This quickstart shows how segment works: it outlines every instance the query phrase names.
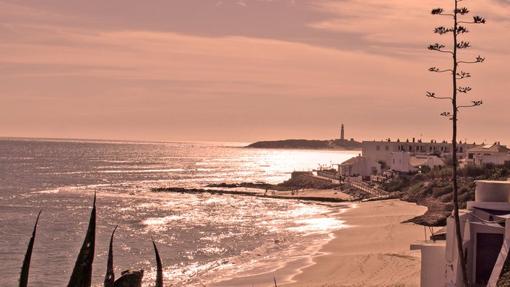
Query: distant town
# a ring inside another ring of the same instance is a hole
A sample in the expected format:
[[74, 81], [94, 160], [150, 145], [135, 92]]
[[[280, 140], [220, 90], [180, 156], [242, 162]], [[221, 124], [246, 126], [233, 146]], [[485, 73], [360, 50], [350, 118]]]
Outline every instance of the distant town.
[[[335, 177], [360, 177], [367, 179], [378, 180], [380, 176], [391, 177], [391, 173], [415, 173], [423, 170], [446, 166], [451, 159], [452, 153], [452, 144], [445, 141], [432, 140], [427, 142], [415, 138], [403, 140], [393, 140], [389, 139], [377, 141], [357, 141], [353, 138], [345, 139], [345, 128], [342, 123], [339, 138], [330, 140], [315, 140], [293, 139], [274, 141], [264, 141], [256, 142], [247, 146], [251, 148], [322, 149], [361, 150], [361, 154], [342, 163], [336, 164], [338, 173]], [[473, 166], [481, 167], [489, 164], [496, 165], [503, 165], [510, 162], [510, 149], [498, 142], [492, 144], [459, 142], [457, 146], [457, 151], [460, 167]]]

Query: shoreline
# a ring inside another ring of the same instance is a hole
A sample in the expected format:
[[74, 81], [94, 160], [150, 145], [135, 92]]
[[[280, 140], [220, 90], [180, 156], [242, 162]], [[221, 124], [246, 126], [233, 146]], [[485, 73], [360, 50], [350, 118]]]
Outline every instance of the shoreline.
[[294, 287], [307, 286], [313, 287], [326, 286], [419, 286], [420, 262], [420, 253], [410, 251], [409, 245], [413, 242], [423, 238], [423, 231], [422, 227], [412, 223], [400, 223], [410, 218], [422, 214], [426, 211], [426, 207], [398, 200], [377, 201], [357, 203], [333, 216], [344, 222], [345, 227], [333, 232], [331, 239], [316, 248], [307, 256], [287, 261], [272, 272], [246, 277], [239, 277], [217, 283], [210, 286], [271, 286], [274, 273], [279, 286], [290, 286]]
[[423, 238], [423, 227], [412, 223], [400, 223], [411, 217], [422, 214], [426, 211], [426, 207], [398, 200], [390, 200], [361, 203], [355, 208], [349, 210], [341, 216], [351, 228], [335, 231], [335, 239], [328, 243], [321, 251], [327, 254], [314, 258], [314, 265], [304, 269], [302, 273], [294, 277], [295, 282], [284, 286], [408, 286], [419, 286], [420, 274], [420, 253], [410, 251], [410, 244]]
[[[214, 280], [205, 285], [211, 287], [231, 287], [244, 286], [261, 287], [274, 286], [273, 277], [275, 277], [278, 286], [282, 286], [294, 282], [293, 277], [301, 273], [303, 269], [314, 264], [314, 257], [326, 254], [321, 251], [329, 242], [335, 239], [335, 231], [331, 231], [327, 234], [316, 235], [310, 234], [301, 240], [296, 242], [292, 242], [290, 246], [277, 255], [274, 261], [270, 261], [266, 258], [255, 263], [253, 268], [240, 271], [238, 276], [229, 276], [219, 280]], [[356, 203], [345, 203], [344, 205], [333, 206], [336, 210], [329, 212], [328, 217], [337, 220], [341, 222], [337, 230], [349, 228], [342, 219], [340, 215], [354, 207]]]

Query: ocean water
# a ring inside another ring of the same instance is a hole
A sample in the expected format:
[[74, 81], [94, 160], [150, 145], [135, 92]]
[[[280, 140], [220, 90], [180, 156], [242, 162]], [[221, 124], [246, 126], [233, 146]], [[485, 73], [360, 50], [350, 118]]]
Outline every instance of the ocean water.
[[277, 183], [289, 178], [292, 171], [316, 169], [319, 164], [339, 163], [357, 154], [357, 152], [327, 151], [247, 149], [231, 143], [150, 143], [0, 139], [0, 265], [2, 269], [2, 286], [16, 286], [23, 258], [37, 212], [42, 210], [30, 273], [30, 286], [66, 286], [87, 227], [94, 192], [97, 192], [97, 237], [93, 276], [94, 286], [101, 286], [104, 277], [109, 236], [115, 225], [119, 225], [114, 242], [114, 264], [117, 277], [123, 269], [145, 269], [144, 282], [152, 282], [155, 274], [151, 237], [157, 242], [164, 265], [165, 282], [174, 286], [203, 286], [217, 281], [264, 270], [269, 271], [291, 255], [300, 253], [304, 256], [311, 251], [310, 247], [325, 241], [335, 229], [342, 228], [342, 221], [334, 215], [341, 211], [342, 205], [329, 205], [292, 201], [226, 195], [220, 196], [161, 193], [151, 192], [151, 188], [164, 186], [201, 187], [209, 183], [255, 181]]

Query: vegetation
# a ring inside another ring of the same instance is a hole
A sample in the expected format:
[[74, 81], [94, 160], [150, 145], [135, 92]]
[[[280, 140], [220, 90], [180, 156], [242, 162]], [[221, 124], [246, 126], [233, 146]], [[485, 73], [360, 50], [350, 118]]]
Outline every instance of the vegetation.
[[[94, 195], [93, 207], [91, 213], [85, 239], [79, 253], [68, 285], [70, 287], [90, 287], [91, 283], [95, 244], [96, 218], [96, 196]], [[141, 287], [141, 283], [143, 275], [143, 270], [130, 272], [126, 271], [122, 272], [121, 277], [115, 280], [113, 269], [113, 243], [114, 233], [117, 227], [115, 227], [110, 240], [109, 250], [107, 264], [107, 269], [104, 282], [104, 287], [119, 287], [126, 286]], [[41, 212], [39, 212], [33, 230], [31, 239], [30, 239], [20, 275], [19, 286], [24, 287], [28, 286], [28, 282], [29, 270], [32, 252], [36, 236], [36, 231], [39, 218]], [[154, 240], [153, 245], [156, 257], [157, 271], [156, 282], [155, 287], [163, 287], [163, 280], [162, 265], [158, 250]]]
[[[96, 197], [94, 194], [93, 206], [89, 220], [89, 224], [86, 233], [85, 239], [81, 248], [68, 285], [70, 287], [82, 286], [91, 287], [92, 267], [94, 256], [95, 240], [96, 218]], [[121, 277], [115, 280], [113, 260], [113, 242], [115, 232], [118, 226], [116, 226], [113, 231], [110, 238], [106, 272], [103, 287], [123, 287], [127, 286], [134, 287], [141, 287], [142, 279], [144, 274], [143, 270], [135, 271], [131, 271], [127, 270], [122, 272]], [[41, 212], [39, 212], [33, 229], [32, 235], [30, 239], [20, 274], [19, 286], [24, 287], [28, 286], [29, 272], [31, 257], [36, 236], [37, 226]], [[156, 243], [152, 240], [156, 261], [156, 272], [155, 287], [163, 287], [163, 266]], [[273, 277], [274, 286], [277, 287], [276, 277]]]
[[457, 249], [459, 256], [463, 280], [461, 284], [466, 286], [470, 285], [468, 278], [464, 248], [463, 248], [460, 222], [459, 215], [459, 184], [458, 179], [457, 134], [458, 114], [462, 108], [469, 108], [482, 105], [482, 101], [478, 100], [472, 101], [468, 104], [460, 104], [461, 100], [458, 97], [459, 94], [467, 94], [473, 89], [468, 86], [460, 86], [458, 82], [471, 77], [471, 73], [461, 70], [461, 65], [468, 64], [482, 63], [486, 58], [479, 56], [472, 60], [463, 60], [459, 59], [459, 52], [464, 49], [471, 48], [470, 42], [458, 39], [470, 31], [464, 24], [485, 24], [486, 20], [482, 17], [478, 16], [474, 16], [471, 21], [465, 21], [461, 18], [470, 13], [469, 9], [465, 7], [459, 7], [459, 3], [464, 0], [453, 0], [454, 6], [453, 11], [446, 11], [442, 8], [435, 8], [430, 12], [434, 15], [446, 16], [451, 18], [453, 23], [451, 27], [440, 26], [435, 28], [434, 33], [441, 35], [451, 34], [452, 35], [450, 48], [446, 44], [435, 43], [428, 46], [429, 50], [452, 55], [451, 68], [443, 69], [436, 67], [432, 67], [428, 70], [435, 73], [445, 73], [450, 75], [452, 80], [452, 96], [438, 96], [433, 92], [427, 92], [426, 96], [434, 99], [451, 101], [451, 111], [440, 114], [446, 117], [452, 122], [452, 157], [453, 165], [452, 167], [453, 211], [455, 222]]
[[33, 230], [24, 259], [21, 272], [20, 275], [19, 286], [22, 287], [27, 287], [28, 285], [29, 272], [32, 253], [36, 235], [37, 227], [41, 211], [39, 211], [39, 212], [36, 219]]
[[[431, 226], [444, 226], [446, 223], [446, 218], [451, 215], [454, 208], [452, 201], [453, 199], [453, 188], [451, 183], [452, 169], [451, 167], [438, 167], [425, 172], [414, 174], [402, 174], [388, 182], [382, 184], [382, 188], [390, 192], [401, 192], [403, 200], [417, 203], [428, 207], [428, 211], [423, 215], [409, 220], [422, 225]], [[474, 200], [475, 184], [475, 180], [507, 180], [510, 176], [510, 163], [503, 165], [486, 165], [482, 167], [469, 166], [459, 169], [458, 174], [458, 198], [459, 208], [465, 208], [468, 201]]]

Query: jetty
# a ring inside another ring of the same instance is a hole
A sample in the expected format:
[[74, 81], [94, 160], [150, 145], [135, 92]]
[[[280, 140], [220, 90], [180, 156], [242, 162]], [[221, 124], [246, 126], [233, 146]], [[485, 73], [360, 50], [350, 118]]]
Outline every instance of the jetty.
[[283, 191], [255, 189], [241, 189], [237, 188], [231, 189], [203, 188], [191, 188], [169, 187], [152, 188], [152, 192], [165, 192], [187, 194], [200, 194], [223, 195], [229, 195], [248, 196], [262, 198], [302, 200], [302, 201], [323, 202], [336, 203], [353, 201], [352, 197], [337, 190], [330, 189], [326, 190], [308, 189]]

